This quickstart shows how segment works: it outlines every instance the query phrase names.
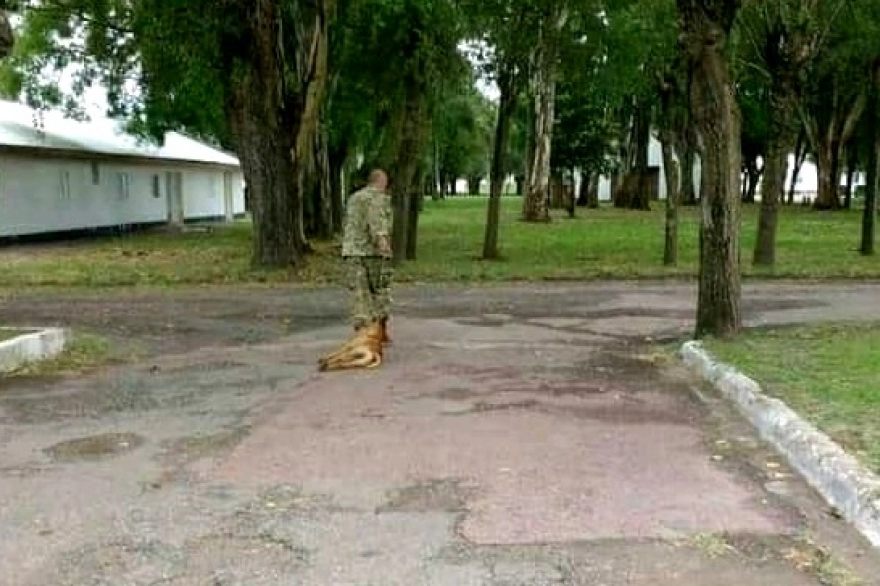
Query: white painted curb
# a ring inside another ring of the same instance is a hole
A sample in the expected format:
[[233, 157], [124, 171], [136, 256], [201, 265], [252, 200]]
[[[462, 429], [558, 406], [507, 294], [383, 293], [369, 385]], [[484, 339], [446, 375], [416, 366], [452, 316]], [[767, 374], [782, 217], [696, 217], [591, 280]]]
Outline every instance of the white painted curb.
[[56, 356], [64, 350], [69, 340], [69, 331], [63, 328], [14, 328], [18, 330], [34, 330], [28, 333], [0, 342], [0, 373], [7, 373], [15, 370], [28, 362], [46, 359]]
[[820, 495], [876, 547], [880, 547], [880, 479], [828, 437], [803, 419], [780, 400], [766, 396], [757, 383], [731, 366], [718, 362], [696, 341], [689, 341], [682, 345], [679, 353], [684, 363], [695, 370], [737, 405], [740, 410], [757, 429], [762, 439], [774, 446]]

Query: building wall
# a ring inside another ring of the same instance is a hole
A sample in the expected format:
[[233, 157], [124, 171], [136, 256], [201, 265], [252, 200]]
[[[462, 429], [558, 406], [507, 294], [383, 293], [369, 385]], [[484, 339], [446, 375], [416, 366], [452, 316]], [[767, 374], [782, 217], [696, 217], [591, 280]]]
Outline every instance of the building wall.
[[[655, 166], [660, 168], [658, 193], [660, 199], [665, 199], [667, 191], [666, 187], [665, 168], [663, 164], [661, 146], [660, 142], [652, 135], [649, 142], [648, 155], [648, 162], [649, 166]], [[610, 201], [612, 197], [611, 191], [610, 178], [605, 176], [601, 176], [599, 184], [599, 199], [602, 201]], [[701, 162], [698, 155], [695, 158], [692, 179], [696, 194], [700, 192]]]
[[[181, 172], [184, 218], [225, 217], [227, 208], [223, 188], [224, 169], [129, 163], [120, 163], [108, 160], [88, 160], [28, 157], [0, 153], [0, 237], [131, 224], [164, 222], [168, 220], [167, 172]], [[244, 214], [244, 199], [240, 171], [232, 170], [232, 202], [234, 215]]]

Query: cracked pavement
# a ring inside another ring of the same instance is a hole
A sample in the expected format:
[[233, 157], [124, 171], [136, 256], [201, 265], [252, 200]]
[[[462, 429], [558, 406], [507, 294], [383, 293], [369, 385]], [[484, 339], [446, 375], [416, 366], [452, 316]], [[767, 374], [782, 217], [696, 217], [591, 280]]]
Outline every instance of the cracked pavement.
[[[833, 515], [725, 403], [687, 372], [658, 355], [651, 342], [687, 335], [692, 325], [694, 286], [670, 283], [599, 283], [455, 287], [398, 287], [388, 360], [378, 371], [316, 374], [315, 359], [347, 335], [342, 292], [285, 288], [225, 287], [168, 292], [36, 293], [12, 297], [2, 307], [7, 325], [58, 324], [100, 333], [121, 344], [134, 343], [146, 350], [134, 363], [103, 368], [79, 377], [0, 381], [0, 583], [4, 586], [392, 586], [693, 585], [722, 586], [847, 584], [846, 578], [877, 585], [880, 555]], [[750, 283], [746, 285], [745, 315], [749, 325], [880, 318], [880, 286], [871, 283], [831, 284]], [[830, 568], [840, 563], [850, 569], [834, 579]]]

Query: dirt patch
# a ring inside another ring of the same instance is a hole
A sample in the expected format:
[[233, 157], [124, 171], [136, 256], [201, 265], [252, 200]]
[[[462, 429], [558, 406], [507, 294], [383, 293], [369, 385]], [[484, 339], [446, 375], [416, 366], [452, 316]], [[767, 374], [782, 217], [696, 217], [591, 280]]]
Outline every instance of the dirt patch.
[[441, 512], [458, 513], [467, 512], [467, 502], [475, 495], [475, 489], [467, 486], [461, 481], [452, 479], [442, 479], [429, 482], [422, 483], [396, 490], [389, 494], [388, 501], [383, 505], [377, 508], [376, 513], [403, 512], [430, 512], [437, 511]]
[[59, 586], [110, 585], [103, 577], [126, 576], [134, 579], [127, 583], [133, 586], [146, 586], [177, 574], [183, 561], [182, 551], [172, 546], [158, 541], [115, 540], [110, 542], [89, 545], [77, 551], [68, 552], [59, 562], [54, 580], [50, 583]]
[[145, 438], [134, 433], [110, 433], [79, 438], [58, 443], [45, 449], [44, 453], [57, 462], [97, 461], [116, 457], [135, 450], [145, 443]]
[[472, 389], [464, 387], [450, 387], [437, 393], [432, 393], [431, 395], [436, 398], [443, 400], [461, 402], [465, 402], [481, 396], [482, 394]]
[[503, 392], [516, 393], [523, 393], [541, 395], [545, 395], [556, 398], [565, 397], [584, 397], [615, 392], [629, 392], [627, 385], [610, 381], [606, 382], [585, 381], [570, 383], [551, 383], [543, 382], [533, 386], [506, 386]]
[[164, 451], [164, 458], [175, 462], [181, 465], [185, 465], [201, 459], [219, 455], [232, 449], [250, 432], [251, 427], [246, 425], [228, 429], [222, 430], [212, 434], [198, 435], [163, 441], [161, 445]]
[[289, 583], [308, 561], [309, 551], [294, 542], [266, 533], [255, 535], [219, 534], [205, 536], [186, 545], [187, 555], [186, 570], [170, 585], [207, 584], [216, 585]]

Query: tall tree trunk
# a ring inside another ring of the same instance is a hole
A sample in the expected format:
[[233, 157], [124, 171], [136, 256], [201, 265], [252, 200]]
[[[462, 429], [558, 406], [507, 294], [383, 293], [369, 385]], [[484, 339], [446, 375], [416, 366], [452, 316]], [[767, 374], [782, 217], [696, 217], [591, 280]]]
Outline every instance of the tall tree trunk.
[[483, 176], [475, 175], [470, 175], [467, 179], [467, 183], [469, 195], [474, 196], [480, 195], [480, 184]]
[[533, 71], [534, 117], [534, 150], [531, 157], [525, 196], [523, 200], [522, 219], [527, 222], [550, 222], [549, 210], [552, 132], [555, 119], [555, 109], [558, 51], [558, 39], [567, 19], [567, 11], [560, 0], [547, 0], [553, 2], [548, 11], [550, 16], [542, 21], [539, 42], [536, 51]]
[[346, 153], [341, 149], [334, 149], [328, 153], [328, 162], [330, 178], [330, 204], [333, 232], [338, 233], [342, 230], [344, 217], [344, 194], [343, 177], [346, 159]]
[[787, 168], [787, 151], [783, 136], [771, 136], [768, 146], [767, 156], [764, 169], [756, 244], [753, 254], [753, 261], [754, 265], [771, 267], [775, 264], [776, 240], [779, 206], [782, 196]]
[[854, 188], [854, 181], [857, 170], [859, 152], [856, 144], [852, 140], [846, 150], [847, 154], [847, 167], [843, 208], [849, 210], [852, 208], [852, 204]]
[[298, 175], [297, 184], [304, 201], [304, 215], [305, 236], [314, 238], [327, 239], [334, 234], [331, 186], [331, 181], [325, 131], [322, 125], [307, 137], [307, 142], [300, 145], [303, 150], [299, 152], [295, 167]]
[[783, 199], [788, 163], [788, 155], [792, 138], [797, 130], [795, 119], [795, 112], [798, 87], [795, 73], [784, 66], [775, 67], [769, 98], [771, 117], [764, 168], [764, 176], [756, 242], [753, 254], [753, 265], [771, 267], [775, 264], [776, 252], [776, 239], [778, 223], [779, 207]]
[[590, 173], [582, 169], [581, 172], [581, 179], [578, 190], [576, 205], [582, 207], [586, 207], [589, 200], [589, 191]]
[[0, 59], [5, 58], [12, 54], [15, 43], [13, 31], [8, 16], [6, 9], [0, 9]]
[[227, 117], [235, 139], [237, 150], [253, 207], [253, 235], [252, 264], [259, 266], [298, 265], [303, 259], [307, 245], [300, 233], [302, 202], [296, 187], [296, 175], [290, 155], [297, 129], [301, 121], [302, 110], [284, 107], [284, 63], [280, 46], [281, 14], [278, 0], [256, 0], [243, 25], [250, 40], [247, 54], [250, 60], [242, 64], [227, 107]]
[[487, 216], [482, 255], [482, 259], [493, 260], [499, 258], [498, 239], [502, 190], [508, 165], [507, 160], [511, 121], [516, 108], [515, 82], [511, 66], [502, 60], [499, 74], [498, 85], [500, 93], [490, 174], [490, 191], [487, 209]]
[[695, 185], [694, 173], [696, 166], [696, 142], [693, 129], [690, 124], [689, 114], [681, 137], [683, 144], [683, 159], [681, 169], [681, 204], [685, 206], [696, 206], [698, 200]]
[[700, 232], [700, 260], [698, 300], [695, 335], [698, 339], [708, 335], [724, 338], [734, 335], [741, 329], [741, 285], [739, 249], [740, 207], [740, 122], [725, 45], [739, 6], [739, 0], [677, 0], [690, 66], [691, 114], [703, 140], [702, 165], [706, 189], [701, 195], [702, 217]]
[[680, 173], [679, 164], [675, 156], [674, 148], [671, 140], [664, 136], [661, 142], [661, 148], [666, 186], [665, 238], [664, 243], [664, 266], [675, 266], [678, 261], [678, 205], [680, 197]]
[[[820, 210], [837, 210], [841, 208], [841, 202], [839, 190], [840, 186], [842, 146], [849, 142], [865, 109], [865, 94], [861, 93], [853, 101], [845, 112], [837, 112], [831, 116], [826, 128], [820, 133], [813, 126], [814, 145], [818, 153], [818, 192], [814, 208]], [[830, 91], [836, 91], [835, 87]]]
[[599, 192], [599, 185], [601, 177], [598, 173], [591, 173], [590, 178], [588, 197], [588, 202], [587, 207], [593, 209], [597, 209], [600, 207]]
[[[787, 202], [790, 206], [794, 204], [795, 196], [799, 175], [807, 156], [808, 143], [805, 131], [801, 127], [797, 140], [794, 158], [794, 165], [792, 169], [787, 198]], [[788, 160], [786, 156], [786, 169], [788, 164]]]
[[295, 140], [291, 154], [296, 174], [296, 184], [300, 194], [299, 200], [301, 207], [298, 226], [299, 236], [310, 250], [306, 236], [326, 238], [332, 234], [332, 220], [326, 134], [322, 121], [329, 78], [328, 60], [329, 46], [329, 18], [335, 7], [334, 0], [321, 0], [313, 4], [314, 12], [295, 19], [295, 38], [301, 40], [293, 59], [301, 93], [297, 100], [291, 100], [290, 106], [303, 108], [300, 123], [294, 134]]
[[658, 93], [660, 98], [659, 137], [666, 188], [665, 217], [664, 266], [675, 266], [678, 261], [678, 230], [679, 220], [678, 211], [680, 200], [682, 179], [679, 158], [676, 156], [681, 154], [681, 137], [688, 123], [687, 116], [682, 113], [684, 101], [683, 91], [678, 82], [682, 64], [679, 55], [666, 71], [658, 80]]
[[421, 178], [417, 177], [416, 182], [412, 187], [410, 195], [409, 210], [409, 218], [407, 224], [406, 251], [405, 256], [406, 260], [416, 260], [418, 247], [418, 230], [420, 214], [422, 210], [424, 198], [423, 192], [419, 187], [421, 184]]
[[817, 156], [817, 197], [813, 207], [818, 210], [836, 210], [841, 208], [839, 193], [839, 155], [835, 141], [825, 144], [820, 144]]
[[872, 256], [875, 252], [875, 230], [877, 215], [878, 166], [880, 162], [880, 119], [880, 111], [880, 89], [878, 85], [880, 81], [880, 59], [876, 59], [872, 64], [869, 77], [868, 106], [866, 110], [867, 118], [867, 130], [869, 141], [868, 170], [867, 168], [865, 203], [863, 212], [860, 251], [863, 256]]
[[649, 102], [642, 102], [637, 105], [634, 134], [635, 159], [634, 171], [637, 175], [637, 181], [633, 182], [635, 189], [634, 193], [629, 194], [629, 208], [639, 210], [650, 211], [650, 189], [648, 183], [649, 179], [648, 172], [651, 123], [651, 108]]
[[419, 192], [420, 179], [419, 175], [420, 161], [425, 140], [426, 129], [425, 120], [426, 95], [422, 80], [422, 72], [415, 71], [405, 74], [405, 103], [395, 159], [392, 169], [392, 198], [394, 214], [392, 241], [395, 264], [407, 259], [411, 260], [415, 258], [415, 241], [411, 247], [409, 243], [410, 238], [415, 236], [420, 199], [413, 196]]
[[742, 186], [742, 202], [745, 204], [753, 204], [756, 202], [757, 188], [762, 176], [764, 169], [758, 165], [756, 160], [751, 160], [745, 166], [745, 180]]

